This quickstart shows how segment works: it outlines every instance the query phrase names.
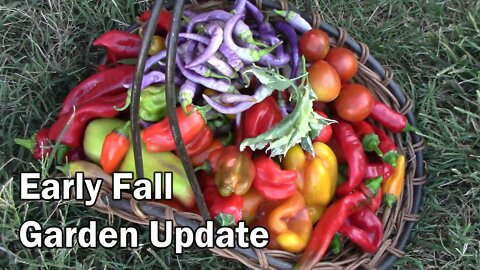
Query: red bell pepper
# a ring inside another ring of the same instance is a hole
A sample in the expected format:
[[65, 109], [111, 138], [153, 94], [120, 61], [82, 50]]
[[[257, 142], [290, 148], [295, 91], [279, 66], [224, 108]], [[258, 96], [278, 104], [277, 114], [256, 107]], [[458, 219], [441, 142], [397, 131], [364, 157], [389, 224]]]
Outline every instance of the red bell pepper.
[[220, 140], [218, 139], [214, 139], [210, 145], [204, 150], [201, 152], [190, 157], [191, 159], [192, 165], [196, 167], [201, 165], [205, 163], [208, 159], [209, 155], [213, 152], [217, 150], [221, 150], [224, 146]]
[[100, 164], [102, 168], [105, 172], [109, 174], [116, 170], [120, 166], [128, 151], [130, 146], [129, 133], [130, 126], [130, 122], [128, 121], [122, 127], [115, 129], [110, 133], [106, 137], [103, 143], [101, 155], [100, 160]]
[[294, 269], [312, 269], [321, 259], [326, 252], [335, 234], [344, 224], [348, 217], [366, 205], [376, 195], [381, 184], [381, 177], [367, 182], [361, 185], [356, 191], [337, 200], [327, 208], [317, 224], [316, 224], [309, 242], [305, 250], [297, 264], [295, 265]]
[[212, 218], [215, 218], [222, 213], [225, 214], [233, 215], [235, 222], [237, 222], [242, 219], [243, 197], [238, 195], [232, 194], [227, 197], [222, 197], [215, 186], [208, 186], [203, 192], [205, 201], [207, 205], [210, 214]]
[[70, 114], [73, 110], [74, 106], [78, 107], [85, 104], [95, 103], [96, 99], [102, 96], [118, 94], [119, 93], [126, 93], [127, 89], [123, 85], [131, 82], [133, 78], [134, 66], [126, 65], [122, 65], [102, 71], [91, 76], [81, 82], [69, 92], [63, 103], [60, 113], [60, 115]]
[[[171, 24], [172, 16], [170, 12], [164, 9], [160, 11], [159, 17], [157, 23], [157, 30], [162, 30], [166, 32], [169, 32]], [[148, 10], [144, 12], [139, 16], [140, 21], [145, 22], [147, 22], [150, 18], [151, 16], [151, 12], [152, 11]]]
[[381, 162], [383, 163], [371, 163], [367, 164], [364, 178], [367, 179], [381, 177], [383, 177], [383, 181], [389, 178], [392, 174], [394, 170], [393, 166], [391, 164], [385, 163]]
[[[175, 150], [176, 146], [172, 134], [170, 123], [168, 117], [146, 128], [141, 135], [143, 141], [146, 145], [147, 150], [153, 152], [162, 152]], [[187, 107], [188, 116], [179, 105], [176, 111], [181, 135], [185, 144], [188, 144], [195, 139], [206, 126], [206, 122], [203, 116], [201, 109], [195, 109], [192, 105]]]
[[382, 125], [389, 130], [395, 133], [399, 133], [405, 131], [415, 131], [418, 130], [409, 124], [407, 119], [404, 115], [400, 113], [395, 111], [384, 103], [378, 100], [374, 100], [374, 105], [372, 111], [369, 116], [374, 120]]
[[197, 137], [189, 143], [185, 145], [187, 152], [190, 157], [198, 154], [202, 152], [208, 148], [211, 145], [214, 138], [214, 134], [212, 130], [207, 126], [203, 128], [203, 129]]
[[372, 125], [372, 127], [375, 133], [379, 136], [380, 140], [379, 148], [383, 154], [382, 158], [385, 162], [390, 164], [394, 166], [395, 168], [396, 164], [396, 160], [399, 155], [398, 150], [396, 146], [394, 141], [390, 138], [382, 128]]
[[352, 124], [358, 137], [362, 140], [362, 143], [364, 150], [368, 152], [372, 152], [372, 151], [376, 153], [380, 156], [384, 155], [383, 154], [379, 148], [380, 141], [379, 136], [375, 133], [373, 128], [371, 124], [365, 121], [361, 121], [359, 122], [352, 123]]
[[270, 158], [266, 156], [260, 156], [254, 160], [256, 172], [253, 184], [255, 188], [262, 196], [268, 200], [278, 200], [287, 198], [291, 196], [296, 192], [297, 188], [296, 180], [298, 176], [298, 172], [294, 170], [282, 170], [279, 164], [278, 164]]
[[370, 253], [377, 251], [381, 244], [383, 235], [383, 230], [381, 222], [377, 216], [369, 209], [365, 207], [348, 217], [345, 222], [343, 226], [339, 229], [339, 233], [347, 237], [358, 246], [365, 252]]
[[[72, 148], [77, 148], [81, 146], [81, 140], [83, 136], [85, 128], [88, 122], [96, 118], [112, 118], [118, 115], [120, 113], [114, 108], [123, 106], [127, 97], [127, 92], [111, 96], [103, 96], [96, 99], [96, 100], [86, 104], [80, 105], [75, 112], [61, 115], [53, 124], [50, 128], [49, 133], [49, 138], [55, 141], [57, 141], [64, 128], [66, 128], [66, 132], [61, 140], [62, 143]], [[73, 114], [75, 115], [69, 126], [67, 128], [67, 124]]]
[[[323, 128], [318, 137], [317, 137], [312, 141], [317, 142], [328, 143], [332, 137], [333, 131], [331, 125], [328, 125]], [[324, 112], [319, 110], [315, 110], [316, 113], [325, 118], [329, 118], [328, 117]]]
[[348, 162], [348, 179], [338, 186], [336, 191], [336, 195], [341, 196], [345, 195], [351, 192], [363, 181], [366, 169], [367, 158], [366, 157], [361, 143], [358, 137], [355, 133], [352, 126], [347, 122], [337, 119], [338, 123], [332, 125], [334, 135], [338, 143]]
[[243, 138], [254, 138], [268, 130], [283, 119], [281, 113], [275, 100], [271, 95], [261, 102], [253, 106], [244, 113], [243, 120]]
[[255, 167], [251, 157], [244, 153], [239, 151], [238, 147], [233, 145], [223, 148], [214, 167], [215, 177], [215, 183], [220, 194], [225, 197], [229, 196], [233, 193], [237, 195], [243, 195], [249, 190], [255, 177]]
[[137, 58], [141, 48], [142, 38], [136, 34], [131, 33], [126, 31], [116, 30], [111, 30], [104, 33], [96, 39], [93, 43], [93, 47], [104, 47], [107, 51], [107, 57], [109, 63], [113, 63], [119, 60], [127, 58]]

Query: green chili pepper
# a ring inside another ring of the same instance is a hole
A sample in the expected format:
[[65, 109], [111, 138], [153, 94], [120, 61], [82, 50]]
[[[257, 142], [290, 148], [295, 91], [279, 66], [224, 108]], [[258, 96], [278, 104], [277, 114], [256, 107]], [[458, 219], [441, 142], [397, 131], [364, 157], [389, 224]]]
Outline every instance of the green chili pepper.
[[140, 107], [139, 114], [140, 118], [146, 121], [153, 122], [158, 121], [167, 115], [166, 107], [166, 103], [165, 86], [164, 84], [157, 86], [149, 86], [143, 90], [140, 99]]

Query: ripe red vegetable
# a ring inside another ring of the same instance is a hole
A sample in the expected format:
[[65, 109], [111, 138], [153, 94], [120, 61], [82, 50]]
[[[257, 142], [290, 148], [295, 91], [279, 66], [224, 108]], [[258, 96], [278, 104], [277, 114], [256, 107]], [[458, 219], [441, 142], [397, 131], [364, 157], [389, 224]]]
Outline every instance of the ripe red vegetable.
[[[317, 142], [328, 143], [332, 137], [333, 133], [333, 131], [331, 125], [326, 125], [321, 132], [318, 137], [317, 137], [312, 141]], [[315, 110], [316, 113], [325, 118], [329, 118], [328, 117], [323, 111]]]
[[[157, 23], [157, 31], [160, 30], [164, 30], [162, 31], [168, 32], [170, 29], [171, 24], [172, 16], [170, 12], [164, 9], [160, 11], [159, 17]], [[151, 10], [147, 10], [140, 15], [139, 18], [142, 22], [147, 22], [150, 18], [151, 14]]]
[[300, 51], [305, 57], [308, 62], [313, 63], [326, 57], [330, 49], [330, 40], [327, 34], [321, 30], [317, 29], [311, 29], [303, 34], [300, 38], [299, 42], [300, 46]]
[[142, 41], [142, 38], [136, 34], [131, 33], [126, 31], [116, 30], [111, 30], [104, 33], [96, 39], [93, 43], [93, 47], [104, 47], [107, 51], [108, 62], [113, 63], [119, 60], [129, 58], [136, 58], [139, 54]]
[[297, 188], [296, 180], [298, 176], [298, 172], [294, 170], [282, 170], [279, 164], [278, 164], [270, 158], [266, 156], [260, 156], [254, 160], [256, 172], [253, 184], [258, 193], [268, 200], [278, 200], [285, 199], [291, 196], [296, 192]]
[[333, 66], [333, 68], [338, 72], [339, 76], [342, 81], [347, 81], [351, 79], [356, 75], [358, 68], [358, 62], [356, 57], [354, 53], [350, 50], [342, 47], [332, 48], [329, 51], [329, 52], [324, 60]]
[[369, 90], [363, 86], [359, 84], [348, 84], [343, 86], [338, 97], [334, 102], [334, 107], [338, 115], [343, 119], [352, 122], [358, 122], [363, 120], [367, 118], [370, 114], [372, 112], [374, 99], [373, 96]]
[[268, 130], [283, 119], [277, 104], [275, 100], [271, 95], [261, 102], [253, 106], [244, 113], [243, 120], [243, 138], [252, 138], [257, 136], [263, 133]]
[[122, 127], [115, 129], [110, 133], [106, 137], [103, 143], [102, 150], [100, 158], [100, 164], [105, 172], [109, 174], [113, 172], [120, 166], [128, 151], [130, 146], [129, 135], [130, 122], [126, 122]]
[[322, 102], [329, 102], [335, 99], [339, 95], [341, 87], [341, 83], [340, 78], [338, 74], [332, 66], [328, 63], [322, 60], [320, 60], [311, 65], [308, 69], [309, 74], [308, 77], [311, 86], [316, 95], [316, 100]]

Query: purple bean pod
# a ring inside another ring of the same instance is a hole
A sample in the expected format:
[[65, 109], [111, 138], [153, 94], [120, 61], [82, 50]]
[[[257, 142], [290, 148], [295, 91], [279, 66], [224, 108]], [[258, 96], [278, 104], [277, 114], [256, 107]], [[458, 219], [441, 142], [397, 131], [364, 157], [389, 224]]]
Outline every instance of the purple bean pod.
[[211, 31], [211, 37], [210, 42], [207, 46], [203, 53], [202, 53], [195, 59], [191, 62], [187, 64], [186, 68], [191, 68], [207, 62], [208, 59], [216, 53], [223, 41], [223, 31], [220, 27], [215, 25]]
[[302, 33], [312, 29], [312, 26], [299, 14], [293, 11], [278, 10], [274, 10], [275, 13], [285, 18], [286, 21], [294, 28], [298, 31]]
[[214, 97], [215, 99], [224, 104], [230, 104], [242, 102], [257, 102], [256, 98], [252, 96], [248, 95], [238, 94], [226, 93], [222, 93]]
[[238, 14], [240, 13], [244, 14], [246, 9], [246, 0], [237, 0], [235, 3], [233, 11], [234, 14]]
[[163, 50], [148, 58], [146, 62], [144, 72], [145, 72], [153, 66], [153, 65], [166, 58], [166, 50]]
[[[234, 51], [224, 44], [222, 44], [219, 49], [219, 50], [226, 58], [230, 66], [231, 66], [237, 71], [238, 71], [244, 67], [244, 64]], [[207, 37], [196, 34], [188, 33], [179, 33], [179, 37], [182, 38], [193, 40], [197, 41], [206, 45], [208, 45], [209, 41]]]
[[291, 73], [290, 78], [295, 78], [298, 70], [300, 52], [299, 51], [298, 36], [294, 28], [289, 24], [283, 21], [279, 21], [275, 24], [275, 28], [283, 34], [287, 39], [290, 45], [291, 60], [292, 64], [292, 69]]
[[176, 61], [177, 65], [184, 77], [198, 84], [200, 84], [207, 88], [208, 88], [221, 92], [233, 92], [235, 89], [228, 81], [219, 79], [209, 78], [200, 75], [185, 68], [184, 64], [179, 55], [178, 53], [176, 56]]
[[239, 58], [244, 61], [250, 63], [257, 62], [264, 55], [274, 50], [280, 43], [275, 46], [273, 46], [261, 50], [257, 50], [249, 48], [245, 48], [237, 46], [234, 41], [232, 36], [234, 27], [240, 19], [241, 19], [246, 15], [242, 14], [236, 14], [226, 23], [224, 31], [224, 44], [225, 44], [238, 55]]
[[197, 84], [187, 79], [185, 81], [180, 88], [179, 93], [178, 99], [180, 104], [184, 110], [185, 111], [186, 111], [186, 107], [191, 104], [192, 104], [193, 98], [195, 95], [197, 87]]
[[[220, 59], [214, 54], [207, 61], [207, 63], [216, 69], [217, 71], [231, 79], [236, 78], [238, 75], [227, 63]], [[197, 45], [198, 51], [202, 53], [205, 49], [204, 45], [203, 44], [199, 44]]]

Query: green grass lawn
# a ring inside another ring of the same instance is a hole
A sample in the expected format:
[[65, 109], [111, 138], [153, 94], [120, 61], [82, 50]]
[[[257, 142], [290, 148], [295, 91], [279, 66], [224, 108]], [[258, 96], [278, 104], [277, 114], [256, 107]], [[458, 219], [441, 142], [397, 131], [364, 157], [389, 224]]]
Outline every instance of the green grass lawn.
[[[395, 267], [402, 269], [472, 269], [480, 266], [480, 77], [480, 1], [415, 1], [411, 0], [369, 1], [340, 0], [336, 1], [320, 1], [316, 6], [328, 22], [345, 28], [353, 37], [366, 43], [377, 60], [394, 69], [395, 79], [414, 100], [419, 128], [424, 132], [427, 143], [425, 150], [428, 179], [425, 189], [422, 219], [416, 227], [405, 257], [397, 261]], [[88, 208], [66, 201], [55, 203], [28, 203], [19, 201], [17, 172], [28, 170], [40, 170], [40, 164], [32, 160], [27, 151], [15, 145], [13, 138], [28, 137], [40, 128], [52, 123], [63, 99], [69, 90], [91, 72], [85, 63], [98, 60], [98, 54], [86, 58], [91, 39], [108, 29], [125, 27], [133, 20], [138, 10], [146, 8], [148, 1], [118, 0], [106, 1], [84, 0], [17, 1], [5, 0], [0, 5], [0, 180], [0, 268], [49, 269], [132, 268], [142, 269], [161, 268], [229, 269], [242, 267], [239, 263], [211, 256], [209, 252], [192, 249], [180, 256], [174, 255], [171, 249], [162, 250], [154, 249], [148, 242], [149, 233], [140, 226], [142, 246], [134, 250], [116, 248], [79, 249], [25, 249], [18, 240], [16, 231], [22, 222], [29, 219], [39, 220], [44, 226], [61, 225], [85, 225], [89, 219], [116, 227], [129, 225], [118, 218], [111, 218]]]

